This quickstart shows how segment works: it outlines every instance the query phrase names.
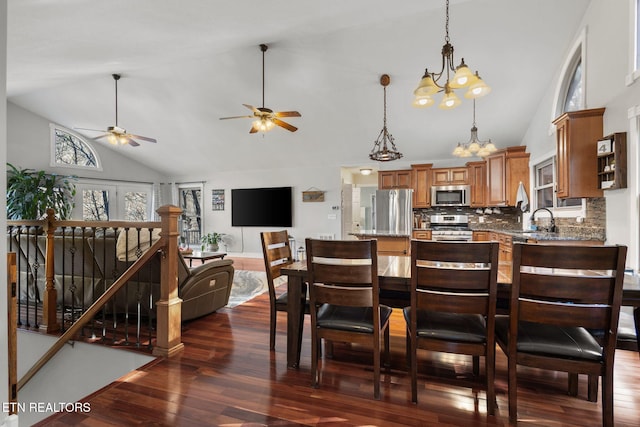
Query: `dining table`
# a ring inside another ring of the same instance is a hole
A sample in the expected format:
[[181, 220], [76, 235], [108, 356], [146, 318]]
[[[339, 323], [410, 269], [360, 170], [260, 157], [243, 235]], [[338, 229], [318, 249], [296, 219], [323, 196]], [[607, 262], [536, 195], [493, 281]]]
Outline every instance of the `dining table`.
[[[288, 307], [287, 314], [287, 367], [295, 370], [299, 367], [304, 319], [303, 291], [306, 291], [307, 271], [306, 261], [296, 261], [281, 268], [282, 274], [287, 276]], [[395, 298], [390, 299], [392, 308], [402, 308], [409, 303], [403, 305], [401, 301], [409, 301], [411, 272], [411, 256], [400, 256], [378, 255], [378, 277], [382, 303], [384, 294], [393, 294]], [[634, 307], [633, 313], [636, 332], [636, 337], [640, 338], [640, 279], [637, 274], [625, 274], [622, 305]], [[512, 266], [510, 261], [501, 261], [498, 270], [498, 304], [509, 304]], [[640, 342], [638, 348], [640, 352]]]

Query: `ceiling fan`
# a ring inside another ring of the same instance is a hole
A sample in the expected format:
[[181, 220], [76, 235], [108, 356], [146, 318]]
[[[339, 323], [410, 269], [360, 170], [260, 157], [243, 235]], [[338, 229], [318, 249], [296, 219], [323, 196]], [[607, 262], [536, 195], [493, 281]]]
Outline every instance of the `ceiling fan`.
[[156, 139], [129, 133], [124, 129], [118, 126], [118, 90], [117, 86], [118, 80], [122, 77], [118, 74], [111, 74], [115, 82], [115, 126], [110, 126], [105, 130], [81, 128], [74, 128], [78, 130], [82, 130], [100, 132], [105, 132], [104, 134], [96, 137], [93, 139], [107, 138], [108, 142], [114, 145], [123, 145], [127, 144], [134, 147], [141, 145], [135, 140], [140, 140], [153, 143], [157, 143]]
[[288, 111], [276, 112], [264, 106], [265, 82], [265, 53], [269, 47], [265, 44], [261, 44], [260, 48], [262, 52], [262, 107], [257, 108], [248, 104], [242, 104], [254, 113], [251, 115], [227, 117], [220, 118], [220, 120], [243, 118], [251, 118], [255, 119], [249, 133], [266, 132], [272, 129], [276, 125], [295, 133], [298, 128], [281, 120], [282, 117], [301, 117], [300, 113], [296, 111]]

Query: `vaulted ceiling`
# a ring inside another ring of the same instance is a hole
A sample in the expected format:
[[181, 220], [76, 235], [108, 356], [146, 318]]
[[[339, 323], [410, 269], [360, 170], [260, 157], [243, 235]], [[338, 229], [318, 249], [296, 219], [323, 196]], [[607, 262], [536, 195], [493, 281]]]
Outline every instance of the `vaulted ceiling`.
[[[8, 0], [8, 100], [62, 126], [102, 129], [115, 124], [113, 73], [120, 73], [118, 123], [132, 133], [154, 137], [159, 143], [116, 149], [169, 176], [206, 176], [214, 171], [291, 167], [373, 165], [367, 156], [382, 126], [383, 96], [380, 74], [390, 74], [392, 83], [387, 87], [388, 128], [407, 162], [448, 160], [456, 143], [468, 141], [472, 122], [472, 102], [466, 99], [456, 110], [416, 109], [411, 106], [413, 91], [426, 67], [439, 70], [445, 31], [445, 0], [348, 0], [303, 1], [299, 0], [243, 1], [201, 0]], [[449, 32], [458, 62], [461, 58], [493, 88], [492, 93], [477, 101], [476, 120], [481, 140], [490, 138], [500, 147], [519, 144], [548, 87], [553, 83], [590, 0], [451, 0]], [[265, 105], [275, 110], [298, 110], [303, 116], [286, 120], [300, 129], [294, 134], [278, 128], [266, 134], [249, 134], [251, 119], [222, 120], [218, 118], [247, 114], [243, 103], [262, 106], [262, 59], [259, 44], [267, 43]]]

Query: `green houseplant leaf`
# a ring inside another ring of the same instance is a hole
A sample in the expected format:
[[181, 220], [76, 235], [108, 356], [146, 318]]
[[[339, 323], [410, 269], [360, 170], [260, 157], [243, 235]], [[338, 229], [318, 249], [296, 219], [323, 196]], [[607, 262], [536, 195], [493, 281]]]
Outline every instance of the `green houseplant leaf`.
[[67, 176], [30, 169], [20, 169], [7, 162], [7, 218], [11, 220], [22, 219], [39, 219], [46, 215], [46, 208], [53, 208], [58, 219], [69, 219], [73, 210], [76, 191], [74, 181], [76, 176]]

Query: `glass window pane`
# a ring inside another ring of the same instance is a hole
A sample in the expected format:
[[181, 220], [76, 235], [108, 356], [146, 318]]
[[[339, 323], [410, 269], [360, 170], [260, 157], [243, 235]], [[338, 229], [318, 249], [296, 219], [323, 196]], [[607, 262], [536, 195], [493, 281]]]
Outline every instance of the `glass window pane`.
[[57, 128], [55, 130], [55, 163], [63, 165], [73, 165], [97, 168], [97, 159], [95, 154], [88, 144], [76, 136]]
[[83, 220], [92, 221], [109, 221], [109, 196], [108, 191], [102, 190], [83, 190]]
[[541, 167], [537, 171], [537, 186], [543, 186], [553, 184], [553, 162]]
[[536, 205], [538, 209], [544, 207], [549, 208], [553, 208], [553, 199], [554, 193], [552, 187], [549, 187], [538, 190], [536, 194], [537, 199], [537, 203]]
[[146, 192], [127, 192], [125, 195], [125, 220], [130, 221], [147, 221], [147, 198], [148, 196]]
[[568, 88], [565, 100], [564, 109], [565, 112], [570, 111], [575, 111], [581, 109], [582, 89], [582, 82], [581, 59], [576, 65], [571, 78]]
[[560, 207], [566, 207], [581, 206], [582, 202], [582, 198], [565, 198], [563, 199], [558, 199], [557, 202], [557, 206]]
[[202, 230], [201, 217], [201, 203], [202, 197], [200, 188], [184, 188], [180, 190], [180, 206], [183, 210], [180, 223], [179, 224], [181, 236], [181, 241], [186, 244], [200, 244], [200, 238]]

